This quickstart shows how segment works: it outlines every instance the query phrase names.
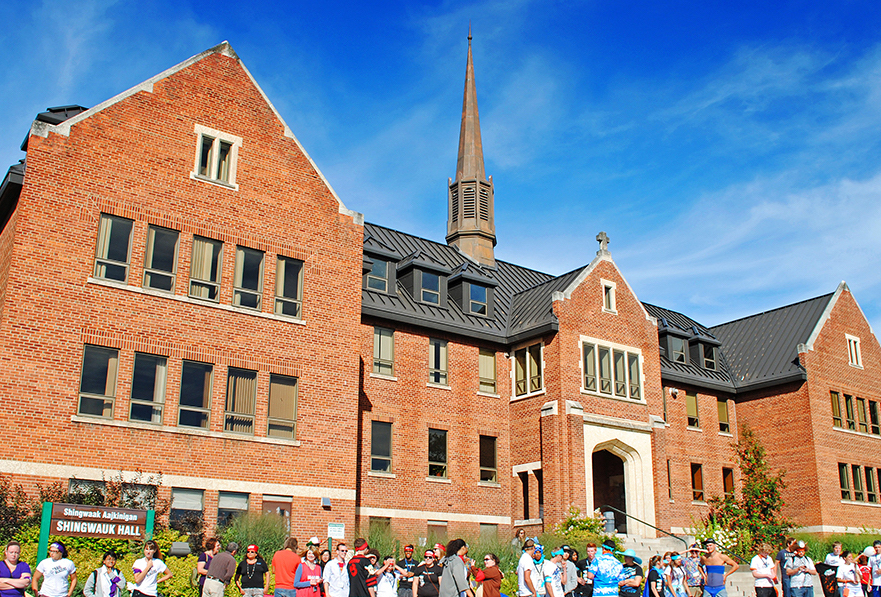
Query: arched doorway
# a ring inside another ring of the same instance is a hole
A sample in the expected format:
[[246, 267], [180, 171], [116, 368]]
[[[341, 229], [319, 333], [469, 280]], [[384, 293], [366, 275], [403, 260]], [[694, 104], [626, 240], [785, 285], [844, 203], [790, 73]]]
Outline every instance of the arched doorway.
[[[618, 456], [607, 450], [599, 450], [592, 453], [593, 489], [593, 498], [594, 508], [608, 505], [626, 513], [627, 508], [624, 461]], [[616, 529], [618, 533], [627, 533], [627, 521], [625, 516], [618, 512], [614, 512]]]

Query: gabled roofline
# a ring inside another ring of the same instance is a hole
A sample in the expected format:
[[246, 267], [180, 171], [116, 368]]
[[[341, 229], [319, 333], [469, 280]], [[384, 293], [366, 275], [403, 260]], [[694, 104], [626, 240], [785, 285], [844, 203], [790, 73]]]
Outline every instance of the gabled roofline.
[[[813, 351], [815, 343], [823, 327], [830, 317], [833, 309], [844, 290], [850, 290], [845, 281], [841, 281], [837, 288], [814, 327], [806, 342], [804, 343], [808, 351]], [[868, 322], [861, 308], [857, 305], [864, 319]]]
[[115, 96], [59, 124], [55, 125], [36, 120], [31, 124], [30, 135], [46, 138], [51, 133], [69, 137], [72, 126], [113, 105], [141, 91], [152, 93], [154, 84], [171, 76], [213, 54], [220, 54], [236, 60], [284, 128], [284, 136], [292, 139], [336, 200], [337, 200], [339, 213], [352, 217], [356, 224], [363, 226], [364, 220], [363, 215], [347, 208], [323, 174], [295, 136], [276, 108], [226, 40], [219, 44], [194, 56]]
[[[562, 300], [566, 300], [570, 299], [573, 293], [578, 287], [596, 268], [601, 261], [607, 261], [611, 263], [620, 274], [620, 269], [614, 261], [608, 251], [600, 251], [590, 264], [584, 267], [581, 272], [569, 285], [563, 292], [555, 292], [552, 297], [552, 301]], [[657, 320], [649, 314], [642, 302], [638, 298], [627, 280], [621, 274], [621, 278], [630, 293], [636, 300], [648, 321], [652, 322], [656, 326], [658, 325]]]

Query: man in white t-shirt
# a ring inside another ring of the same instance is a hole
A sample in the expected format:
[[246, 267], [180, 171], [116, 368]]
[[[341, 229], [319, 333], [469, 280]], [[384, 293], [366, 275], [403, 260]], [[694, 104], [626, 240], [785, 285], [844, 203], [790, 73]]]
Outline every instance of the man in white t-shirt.
[[562, 577], [562, 572], [563, 550], [561, 548], [551, 553], [551, 559], [543, 562], [542, 567], [542, 571], [543, 581], [546, 587], [546, 593], [548, 597], [564, 597]]
[[[833, 551], [825, 557], [824, 563], [831, 566], [835, 566], [839, 568], [845, 565], [845, 562], [842, 553], [843, 548], [841, 542], [837, 541], [833, 543]], [[840, 586], [836, 589], [835, 596], [837, 597], [841, 597], [841, 588]]]
[[754, 578], [754, 582], [756, 597], [776, 597], [776, 592], [774, 586], [778, 581], [776, 574], [776, 564], [774, 559], [770, 557], [771, 547], [768, 543], [763, 543], [760, 547], [759, 554], [753, 557], [750, 563], [750, 569]]
[[527, 539], [522, 547], [523, 553], [519, 560], [517, 569], [518, 581], [518, 597], [537, 597], [536, 585], [542, 582], [535, 564], [533, 556], [535, 545], [533, 539]]
[[881, 597], [881, 540], [876, 540], [873, 542], [874, 554], [869, 557], [868, 564], [870, 568], [872, 581], [871, 586], [871, 593], [870, 597]]

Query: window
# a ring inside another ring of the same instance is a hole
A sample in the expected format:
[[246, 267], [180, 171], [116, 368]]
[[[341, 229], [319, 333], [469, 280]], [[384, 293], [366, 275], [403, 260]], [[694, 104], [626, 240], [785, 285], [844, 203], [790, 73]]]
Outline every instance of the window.
[[830, 392], [831, 402], [832, 415], [833, 421], [833, 426], [841, 428], [842, 426], [842, 421], [840, 405], [840, 396], [838, 392], [832, 391]]
[[378, 472], [391, 473], [392, 471], [391, 463], [392, 449], [392, 424], [388, 422], [376, 421], [371, 421], [371, 463], [370, 470]]
[[686, 363], [686, 356], [687, 344], [685, 340], [679, 337], [671, 336], [669, 341], [671, 352], [671, 360], [675, 362]]
[[515, 395], [519, 396], [539, 391], [543, 388], [542, 373], [542, 348], [541, 344], [537, 344], [514, 351], [514, 356], [515, 364]]
[[422, 272], [421, 275], [422, 282], [421, 291], [421, 298], [422, 302], [434, 304], [440, 304], [440, 276], [437, 274], [426, 272]]
[[864, 497], [862, 483], [862, 473], [861, 466], [857, 465], [852, 465], [852, 476], [854, 495], [854, 501], [864, 501]]
[[374, 532], [385, 533], [389, 532], [391, 525], [391, 517], [382, 517], [370, 516], [368, 519], [368, 533]]
[[144, 286], [157, 290], [173, 292], [175, 283], [179, 233], [174, 230], [152, 226], [150, 226], [148, 232], [144, 274]]
[[583, 343], [583, 361], [584, 383], [584, 389], [593, 392], [597, 391], [597, 380], [596, 349], [595, 345], [587, 343]]
[[178, 425], [183, 426], [207, 429], [209, 420], [210, 408], [210, 398], [212, 391], [212, 380], [213, 366], [209, 364], [187, 361], [183, 361], [180, 388]]
[[728, 401], [720, 398], [717, 401], [719, 424], [719, 429], [720, 433], [730, 433], [730, 427], [728, 405]]
[[497, 482], [497, 437], [485, 436], [481, 435], [479, 438], [480, 481], [489, 482]]
[[222, 263], [222, 242], [194, 236], [192, 252], [189, 295], [193, 297], [217, 302], [219, 298], [219, 293]]
[[723, 488], [724, 494], [729, 496], [733, 496], [734, 492], [734, 482], [733, 469], [729, 468], [722, 468], [722, 474]]
[[703, 347], [704, 368], [711, 370], [716, 370], [717, 366], [717, 351], [716, 347], [705, 345]]
[[68, 496], [64, 499], [69, 503], [75, 503], [94, 504], [103, 503], [106, 498], [106, 484], [104, 481], [70, 478], [68, 484]]
[[169, 513], [169, 527], [184, 533], [198, 532], [201, 528], [204, 505], [204, 490], [172, 488], [171, 495], [171, 505]]
[[99, 226], [94, 275], [98, 278], [122, 282], [126, 282], [130, 261], [131, 238], [134, 221], [102, 213]]
[[276, 287], [274, 313], [278, 315], [284, 315], [298, 318], [302, 318], [303, 270], [303, 261], [278, 256], [276, 264]]
[[116, 387], [118, 364], [118, 350], [86, 345], [84, 350], [84, 354], [80, 388], [79, 414], [112, 418]]
[[544, 511], [544, 503], [543, 480], [543, 472], [541, 469], [537, 469], [532, 472], [536, 480], [538, 501], [538, 517], [543, 519]]
[[137, 353], [135, 356], [131, 395], [130, 420], [158, 424], [162, 423], [163, 406], [165, 401], [166, 379], [166, 357]]
[[267, 436], [294, 439], [296, 432], [296, 416], [298, 392], [297, 378], [273, 374], [270, 377], [270, 386], [268, 412], [268, 421]]
[[262, 512], [265, 514], [274, 514], [283, 518], [287, 532], [290, 531], [290, 520], [292, 505], [292, 496], [284, 496], [264, 494], [262, 502]]
[[847, 340], [849, 364], [856, 367], [862, 367], [860, 347], [860, 338], [846, 334], [846, 340]]
[[434, 477], [447, 477], [447, 430], [429, 429], [428, 438], [428, 450], [429, 476]]
[[839, 470], [839, 474], [841, 494], [842, 499], [846, 500], [850, 500], [851, 496], [849, 478], [849, 469], [847, 464], [840, 463], [838, 464]]
[[390, 376], [394, 375], [394, 331], [389, 329], [377, 327], [374, 328], [373, 365], [372, 372]]
[[218, 497], [218, 516], [217, 527], [223, 527], [228, 525], [234, 516], [247, 512], [249, 505], [249, 494], [243, 493], [226, 492], [220, 491]]
[[427, 520], [427, 543], [429, 544], [433, 541], [445, 543], [447, 539], [447, 522], [445, 521]]
[[615, 349], [590, 342], [582, 342], [583, 364], [583, 390], [590, 392], [598, 392], [602, 394], [610, 395], [637, 400], [641, 400], [641, 377], [640, 354], [634, 350], [625, 348]]
[[625, 354], [623, 351], [615, 350], [613, 352], [613, 356], [615, 383], [614, 385], [615, 395], [621, 397], [627, 397], [626, 371], [625, 366]]
[[480, 523], [479, 526], [479, 536], [481, 542], [493, 542], [497, 541], [498, 537], [498, 524]]
[[871, 503], [878, 503], [878, 498], [877, 487], [875, 473], [875, 469], [872, 467], [865, 466], [866, 489], [867, 501]]
[[382, 292], [387, 292], [388, 288], [388, 262], [371, 256], [372, 264], [371, 270], [367, 275], [367, 286], [369, 289], [378, 290]]
[[517, 473], [521, 483], [521, 487], [523, 510], [522, 518], [525, 520], [529, 520], [529, 495], [528, 472], [523, 472]]
[[865, 400], [862, 398], [856, 398], [856, 405], [858, 425], [858, 430], [864, 433], [868, 433], [868, 429], [866, 407]]
[[198, 139], [195, 169], [193, 177], [235, 187], [237, 150], [242, 144], [241, 138], [199, 125], [195, 125], [196, 132], [199, 136]]
[[702, 465], [691, 463], [691, 475], [693, 494], [693, 501], [703, 502], [704, 500], [703, 482], [702, 475]]
[[492, 394], [495, 394], [497, 390], [496, 371], [496, 355], [494, 351], [481, 348], [479, 354], [479, 391]]
[[671, 460], [667, 459], [666, 464], [667, 471], [668, 499], [673, 502], [673, 491], [670, 461]]
[[233, 304], [239, 306], [260, 310], [261, 306], [263, 286], [263, 272], [264, 252], [237, 246], [236, 256]]
[[429, 339], [429, 383], [448, 385], [448, 346], [446, 341], [435, 339]]
[[603, 310], [612, 313], [616, 312], [615, 283], [603, 280], [602, 282], [603, 288]]
[[253, 434], [254, 426], [257, 381], [257, 372], [243, 369], [229, 368], [224, 430], [231, 432]]
[[695, 428], [700, 428], [700, 425], [698, 413], [698, 408], [697, 393], [687, 392], [686, 393], [687, 426]]
[[847, 428], [851, 430], [855, 430], [856, 428], [854, 413], [854, 405], [853, 396], [845, 395], [846, 418], [847, 424]]
[[470, 285], [470, 312], [473, 314], [484, 315], [488, 315], [488, 310], [487, 289], [485, 287], [471, 283]]
[[871, 428], [871, 433], [877, 435], [881, 434], [881, 429], [879, 429], [879, 419], [881, 419], [879, 416], [879, 407], [878, 402], [874, 401], [869, 401], [869, 409]]

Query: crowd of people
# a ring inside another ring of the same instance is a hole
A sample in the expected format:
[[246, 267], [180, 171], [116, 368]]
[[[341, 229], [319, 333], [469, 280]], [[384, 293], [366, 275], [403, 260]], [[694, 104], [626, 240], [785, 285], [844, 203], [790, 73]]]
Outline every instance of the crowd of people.
[[[484, 555], [482, 565], [468, 557], [469, 545], [460, 538], [425, 549], [420, 560], [413, 545], [404, 546], [402, 559], [380, 554], [362, 538], [354, 540], [351, 551], [343, 541], [328, 549], [321, 549], [321, 541], [313, 536], [301, 551], [296, 538], [289, 537], [267, 564], [256, 545], [248, 545], [240, 562], [235, 559], [240, 545], [230, 541], [223, 552], [217, 538], [208, 539], [198, 558], [196, 570], [200, 597], [222, 597], [231, 582], [244, 597], [261, 597], [269, 594], [270, 571], [275, 575], [275, 597], [501, 597], [502, 572], [498, 555], [491, 553]], [[584, 559], [571, 547], [563, 544], [549, 553], [538, 541], [518, 532], [511, 544], [520, 554], [517, 567], [517, 597], [727, 597], [726, 580], [740, 565], [719, 550], [713, 538], [690, 546], [683, 553], [669, 552], [652, 556], [645, 571], [634, 550], [618, 551], [613, 540], [587, 545]], [[881, 597], [881, 539], [858, 554], [844, 550], [838, 541], [823, 562], [814, 562], [808, 555], [807, 543], [790, 538], [773, 558], [771, 546], [763, 543], [749, 565], [754, 581], [756, 597], [814, 597], [814, 577], [820, 580], [826, 597]], [[0, 597], [23, 597], [28, 587], [36, 597], [72, 597], [77, 584], [77, 571], [62, 542], [51, 542], [47, 557], [32, 570], [21, 558], [21, 545], [13, 540], [6, 545], [4, 565], [0, 566]], [[159, 597], [159, 585], [172, 577], [154, 540], [144, 543], [143, 557], [136, 559], [129, 574], [116, 568], [117, 554], [107, 550], [98, 569], [90, 571], [83, 589], [84, 597], [120, 597], [124, 588], [134, 597]]]

